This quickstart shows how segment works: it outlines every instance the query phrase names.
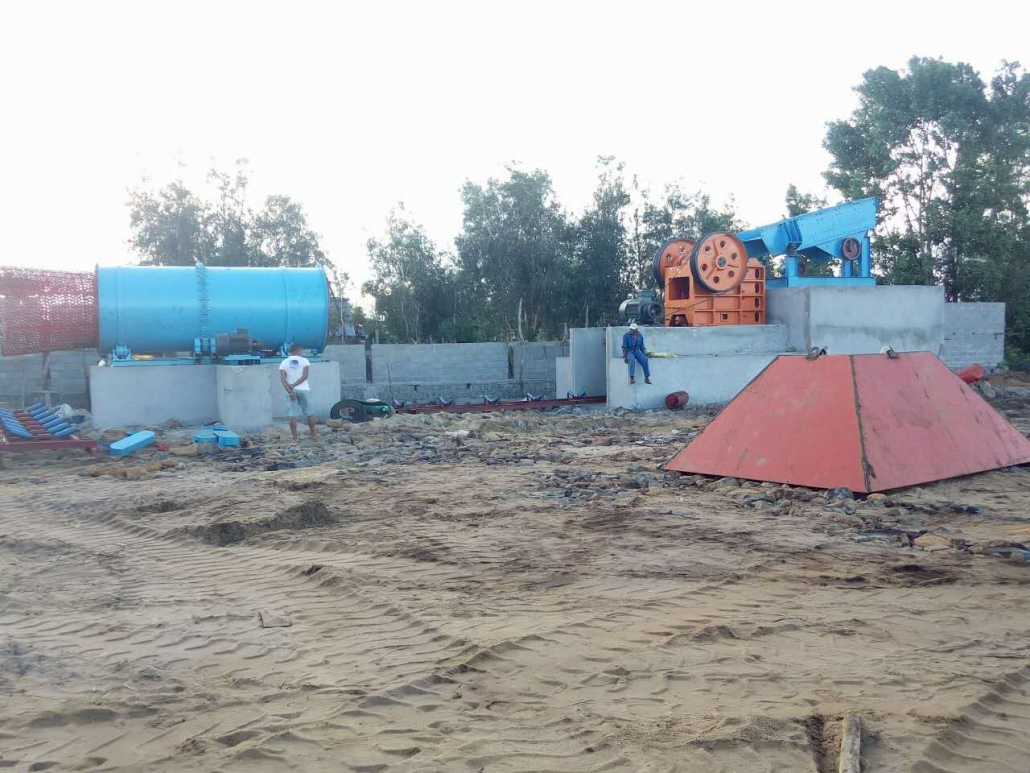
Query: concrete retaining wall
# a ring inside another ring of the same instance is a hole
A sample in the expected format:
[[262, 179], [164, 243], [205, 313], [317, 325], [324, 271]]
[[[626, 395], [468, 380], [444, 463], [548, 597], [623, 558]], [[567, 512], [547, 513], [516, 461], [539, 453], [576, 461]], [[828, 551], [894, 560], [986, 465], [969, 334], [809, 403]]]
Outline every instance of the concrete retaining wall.
[[945, 303], [944, 308], [943, 350], [940, 358], [951, 368], [958, 369], [977, 363], [988, 369], [995, 369], [1003, 362], [1005, 355], [1005, 303]]
[[825, 347], [830, 354], [851, 354], [876, 353], [884, 346], [890, 345], [897, 351], [929, 351], [935, 354], [941, 354], [944, 337], [944, 315], [943, 288], [930, 286], [879, 286], [875, 287], [812, 287], [768, 289], [767, 294], [769, 320], [786, 327], [788, 346], [802, 352], [813, 346]]
[[663, 406], [665, 395], [682, 389], [689, 393], [691, 405], [723, 404], [728, 402], [777, 357], [776, 353], [728, 355], [694, 355], [672, 360], [650, 359], [652, 385], [644, 384], [638, 369], [636, 385], [629, 385], [628, 368], [621, 360], [610, 359], [607, 405], [612, 408], [651, 409]]

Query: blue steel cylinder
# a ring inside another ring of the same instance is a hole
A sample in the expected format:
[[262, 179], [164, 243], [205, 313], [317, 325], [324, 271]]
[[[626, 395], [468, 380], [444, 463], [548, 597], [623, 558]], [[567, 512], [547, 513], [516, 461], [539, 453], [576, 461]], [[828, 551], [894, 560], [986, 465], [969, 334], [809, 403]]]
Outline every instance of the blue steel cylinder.
[[297, 343], [307, 348], [322, 349], [327, 341], [329, 324], [329, 283], [322, 268], [258, 268], [121, 266], [96, 268], [100, 351], [110, 351], [121, 344], [136, 353], [193, 351], [195, 338], [210, 337], [244, 328], [268, 348], [276, 348], [285, 343]]

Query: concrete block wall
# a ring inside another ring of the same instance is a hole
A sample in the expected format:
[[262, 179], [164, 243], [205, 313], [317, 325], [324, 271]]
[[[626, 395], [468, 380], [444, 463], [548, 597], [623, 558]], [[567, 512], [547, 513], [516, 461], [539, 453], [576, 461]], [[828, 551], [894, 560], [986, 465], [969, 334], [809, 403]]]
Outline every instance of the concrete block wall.
[[339, 363], [342, 384], [366, 383], [366, 348], [362, 345], [329, 345], [323, 352], [323, 360]]
[[[89, 395], [88, 376], [90, 366], [98, 361], [97, 351], [66, 351], [50, 353], [49, 361], [51, 399], [54, 404], [66, 403], [76, 408], [85, 408], [89, 406]], [[44, 387], [43, 354], [0, 357], [0, 402], [16, 407], [24, 407], [22, 401], [24, 392], [24, 404], [31, 404], [43, 399], [42, 391]]]
[[366, 349], [359, 345], [331, 346], [326, 348], [323, 358], [339, 363], [343, 396], [352, 399], [378, 399], [430, 402], [438, 398], [453, 399], [462, 402], [478, 402], [485, 395], [507, 399], [519, 399], [529, 392], [553, 397], [556, 392], [555, 360], [568, 354], [568, 347], [562, 343], [546, 342], [510, 343], [488, 342], [465, 344], [372, 345], [367, 353], [371, 360], [371, 383], [366, 378]]
[[990, 370], [995, 369], [1005, 360], [1005, 303], [945, 303], [943, 313], [943, 348], [940, 357], [949, 368], [958, 369], [976, 363]]

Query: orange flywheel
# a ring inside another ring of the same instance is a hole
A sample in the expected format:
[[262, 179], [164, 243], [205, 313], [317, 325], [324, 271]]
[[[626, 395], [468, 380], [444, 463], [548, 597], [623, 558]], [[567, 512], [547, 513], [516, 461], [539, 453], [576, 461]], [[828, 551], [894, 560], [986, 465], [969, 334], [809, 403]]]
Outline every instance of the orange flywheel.
[[676, 238], [667, 242], [656, 252], [653, 262], [653, 273], [655, 281], [659, 288], [664, 288], [665, 284], [664, 276], [667, 269], [674, 266], [682, 266], [687, 264], [695, 244], [694, 240], [683, 238]]
[[733, 290], [742, 282], [745, 276], [748, 258], [744, 244], [735, 236], [729, 233], [717, 232], [703, 236], [694, 247], [690, 256], [692, 270], [695, 278], [704, 288], [712, 292], [720, 293]]

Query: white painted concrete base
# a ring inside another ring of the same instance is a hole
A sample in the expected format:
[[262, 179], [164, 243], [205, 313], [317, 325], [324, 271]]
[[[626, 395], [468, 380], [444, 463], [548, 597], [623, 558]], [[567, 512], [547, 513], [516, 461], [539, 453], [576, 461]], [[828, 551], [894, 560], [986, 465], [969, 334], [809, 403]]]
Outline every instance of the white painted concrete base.
[[[93, 426], [100, 428], [163, 424], [173, 418], [187, 425], [219, 421], [234, 429], [264, 426], [285, 417], [288, 399], [279, 379], [277, 365], [234, 366], [196, 365], [149, 365], [115, 368], [94, 366], [89, 370]], [[312, 362], [310, 373], [312, 411], [321, 419], [328, 418], [331, 407], [341, 399], [340, 364], [336, 362]]]
[[233, 430], [255, 428], [269, 425], [272, 421], [272, 400], [267, 370], [268, 366], [216, 366], [216, 389], [219, 420]]
[[684, 356], [676, 359], [650, 359], [652, 385], [643, 384], [643, 375], [638, 365], [635, 386], [629, 383], [628, 365], [619, 360], [612, 360], [609, 369], [607, 403], [610, 408], [649, 409], [661, 407], [667, 394], [681, 390], [689, 392], [691, 405], [726, 404], [779, 355], [773, 353], [760, 354]]

